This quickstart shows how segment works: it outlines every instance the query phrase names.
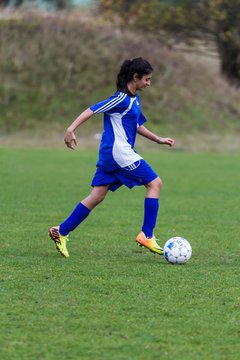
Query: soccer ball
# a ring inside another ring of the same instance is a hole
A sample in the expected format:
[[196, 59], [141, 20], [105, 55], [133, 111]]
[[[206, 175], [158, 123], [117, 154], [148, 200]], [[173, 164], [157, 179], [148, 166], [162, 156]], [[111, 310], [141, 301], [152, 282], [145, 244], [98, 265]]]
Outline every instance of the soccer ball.
[[191, 257], [192, 253], [192, 249], [190, 243], [185, 238], [181, 237], [175, 237], [171, 238], [165, 243], [164, 248], [164, 257], [168, 263], [175, 264], [185, 264]]

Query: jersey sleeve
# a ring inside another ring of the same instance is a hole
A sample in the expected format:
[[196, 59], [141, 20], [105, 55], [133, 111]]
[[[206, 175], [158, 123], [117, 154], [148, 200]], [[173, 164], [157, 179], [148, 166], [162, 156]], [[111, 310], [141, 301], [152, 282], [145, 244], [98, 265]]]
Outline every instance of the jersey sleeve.
[[97, 103], [89, 108], [95, 113], [106, 113], [111, 114], [117, 112], [121, 113], [121, 112], [125, 110], [126, 106], [126, 102], [125, 101], [127, 96], [125, 93], [119, 92], [121, 93], [116, 93], [116, 94], [101, 102]]
[[138, 126], [138, 127], [144, 124], [147, 120], [143, 114], [141, 112], [140, 114], [137, 122]]

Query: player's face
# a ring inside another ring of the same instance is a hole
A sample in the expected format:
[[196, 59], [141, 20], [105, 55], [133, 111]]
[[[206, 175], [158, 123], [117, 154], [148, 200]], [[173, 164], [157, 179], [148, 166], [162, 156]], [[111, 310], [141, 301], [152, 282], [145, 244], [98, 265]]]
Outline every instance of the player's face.
[[147, 75], [143, 75], [141, 79], [140, 80], [137, 76], [136, 85], [136, 90], [139, 91], [144, 91], [145, 88], [151, 85], [151, 83], [152, 73], [151, 73]]

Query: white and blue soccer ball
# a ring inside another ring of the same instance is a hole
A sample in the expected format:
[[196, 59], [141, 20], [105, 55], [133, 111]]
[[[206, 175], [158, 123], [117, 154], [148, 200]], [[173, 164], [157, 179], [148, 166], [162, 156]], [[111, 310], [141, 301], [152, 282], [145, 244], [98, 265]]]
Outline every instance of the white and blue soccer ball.
[[184, 264], [188, 262], [191, 257], [192, 253], [192, 249], [190, 243], [185, 238], [181, 237], [172, 237], [174, 238], [171, 238], [165, 243], [164, 248], [164, 257], [168, 263], [175, 264]]

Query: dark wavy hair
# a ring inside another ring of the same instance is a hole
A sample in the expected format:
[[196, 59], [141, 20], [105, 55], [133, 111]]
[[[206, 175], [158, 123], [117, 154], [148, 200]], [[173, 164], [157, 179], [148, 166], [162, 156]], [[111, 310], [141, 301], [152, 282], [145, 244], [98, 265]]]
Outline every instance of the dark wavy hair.
[[121, 66], [116, 81], [117, 90], [124, 92], [129, 93], [129, 91], [127, 87], [127, 83], [133, 79], [134, 74], [138, 73], [138, 78], [140, 79], [144, 76], [142, 75], [147, 75], [153, 72], [153, 68], [151, 64], [146, 60], [141, 57], [140, 57], [129, 60], [125, 60]]

